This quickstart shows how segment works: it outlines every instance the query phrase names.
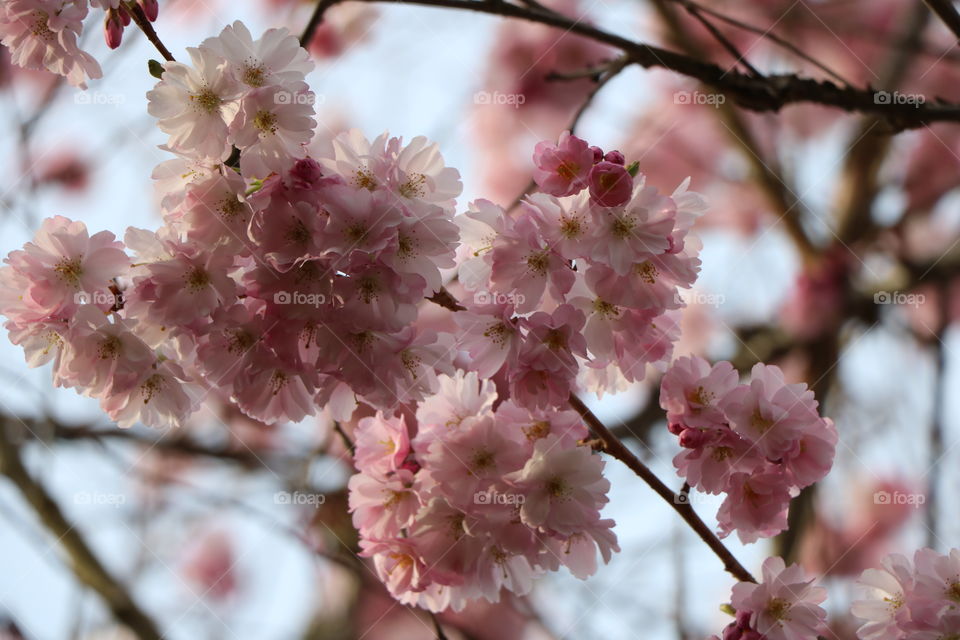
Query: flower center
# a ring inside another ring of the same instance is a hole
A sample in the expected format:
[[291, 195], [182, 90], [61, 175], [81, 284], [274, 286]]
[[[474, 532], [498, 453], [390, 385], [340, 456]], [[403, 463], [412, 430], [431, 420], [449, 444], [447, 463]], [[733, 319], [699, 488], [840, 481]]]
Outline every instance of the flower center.
[[550, 421], [544, 421], [535, 422], [524, 428], [522, 430], [528, 440], [532, 441], [546, 437], [550, 433], [551, 427]]
[[191, 293], [195, 293], [207, 287], [210, 283], [210, 278], [208, 273], [200, 267], [195, 267], [186, 275], [186, 284]]
[[266, 70], [262, 63], [257, 64], [249, 62], [243, 66], [242, 81], [246, 84], [253, 87], [261, 87], [265, 84]]
[[359, 168], [356, 173], [353, 180], [354, 184], [359, 188], [363, 188], [372, 191], [379, 185], [370, 170], [366, 168]]
[[571, 488], [564, 478], [560, 477], [556, 477], [549, 479], [546, 485], [547, 491], [552, 498], [563, 499], [569, 496], [571, 492]]
[[68, 284], [75, 287], [79, 285], [79, 280], [82, 273], [81, 262], [83, 256], [71, 259], [65, 258], [61, 259], [56, 265], [54, 269], [58, 276]]
[[771, 617], [778, 622], [789, 619], [788, 615], [791, 607], [791, 603], [783, 598], [772, 598], [768, 603], [766, 609], [766, 613]]
[[253, 121], [254, 125], [261, 133], [274, 135], [277, 131], [277, 116], [272, 112], [265, 110], [259, 110], [256, 114]]
[[190, 98], [197, 107], [203, 112], [209, 115], [217, 113], [222, 103], [222, 99], [209, 87], [205, 87], [197, 93], [190, 95]]
[[398, 190], [403, 197], [410, 198], [418, 197], [422, 198], [426, 192], [425, 186], [426, 182], [426, 176], [418, 173], [411, 175], [406, 182], [401, 185]]
[[549, 263], [549, 258], [546, 250], [527, 256], [527, 264], [531, 271], [541, 276], [546, 275]]
[[645, 261], [635, 265], [634, 268], [635, 273], [647, 284], [652, 285], [656, 283], [656, 279], [659, 274], [655, 266], [650, 261]]
[[38, 9], [34, 14], [35, 21], [31, 33], [34, 36], [45, 41], [53, 41], [56, 37], [52, 30], [50, 30], [48, 23], [49, 16], [47, 12]]
[[579, 170], [579, 165], [568, 161], [562, 161], [557, 168], [557, 174], [564, 179], [568, 181], [572, 180], [576, 177]]

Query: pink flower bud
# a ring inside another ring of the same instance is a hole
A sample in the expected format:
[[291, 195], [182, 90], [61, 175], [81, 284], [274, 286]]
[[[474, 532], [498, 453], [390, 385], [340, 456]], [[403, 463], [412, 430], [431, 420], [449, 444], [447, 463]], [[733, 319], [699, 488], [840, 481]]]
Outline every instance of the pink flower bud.
[[622, 205], [630, 199], [633, 189], [633, 179], [622, 165], [602, 160], [591, 168], [588, 180], [591, 197], [593, 201], [603, 206], [610, 207]]
[[625, 156], [619, 151], [614, 150], [607, 153], [602, 158], [607, 161], [615, 164], [624, 165], [625, 163]]
[[159, 11], [159, 5], [157, 0], [139, 0], [138, 3], [149, 21], [153, 22], [157, 19]]
[[126, 6], [121, 4], [115, 11], [119, 13], [122, 23], [124, 27], [128, 26], [131, 22], [132, 18], [130, 13]]
[[703, 445], [707, 438], [705, 433], [699, 429], [686, 429], [679, 435], [679, 444], [685, 448], [697, 448]]
[[594, 164], [600, 162], [604, 157], [604, 152], [599, 146], [595, 146], [588, 147], [593, 154], [593, 160]]
[[675, 435], [679, 436], [686, 428], [683, 424], [677, 423], [668, 423], [667, 427], [669, 432]]
[[317, 183], [323, 176], [322, 168], [318, 162], [311, 158], [304, 158], [296, 161], [289, 173], [293, 187], [305, 189], [310, 187]]
[[107, 11], [104, 26], [104, 35], [106, 43], [110, 49], [117, 49], [121, 43], [124, 27], [120, 16], [120, 12], [112, 9]]

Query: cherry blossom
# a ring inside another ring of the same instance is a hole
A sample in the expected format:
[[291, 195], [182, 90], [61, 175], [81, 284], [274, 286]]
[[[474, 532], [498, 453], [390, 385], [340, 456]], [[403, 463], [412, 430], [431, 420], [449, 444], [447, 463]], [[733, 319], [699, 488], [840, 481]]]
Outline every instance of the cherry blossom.
[[10, 0], [0, 5], [0, 42], [11, 51], [11, 62], [18, 66], [29, 69], [44, 69], [65, 77], [70, 84], [86, 90], [86, 79], [96, 79], [102, 76], [101, 68], [93, 57], [79, 48], [78, 41], [83, 29], [82, 23], [88, 12], [87, 2], [83, 0]]
[[765, 560], [762, 567], [762, 576], [759, 584], [741, 582], [733, 586], [731, 604], [738, 614], [749, 612], [749, 623], [752, 629], [769, 640], [813, 640], [826, 631], [826, 612], [820, 605], [826, 598], [826, 590], [820, 587], [813, 586], [813, 580], [807, 577], [798, 565], [786, 566], [780, 557], [770, 557]]

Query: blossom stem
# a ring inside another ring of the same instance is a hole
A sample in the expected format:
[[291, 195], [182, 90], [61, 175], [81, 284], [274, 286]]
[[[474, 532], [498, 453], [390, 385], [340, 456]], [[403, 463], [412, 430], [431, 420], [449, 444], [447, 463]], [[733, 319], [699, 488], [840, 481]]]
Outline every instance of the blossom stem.
[[154, 46], [166, 61], [175, 61], [173, 54], [164, 45], [141, 7], [136, 2], [129, 2], [126, 6], [133, 20], [147, 38]]
[[690, 504], [689, 499], [684, 499], [684, 494], [675, 493], [668, 487], [620, 440], [614, 435], [576, 395], [570, 394], [569, 403], [582, 417], [596, 435], [604, 441], [603, 451], [624, 463], [628, 467], [669, 504], [712, 550], [722, 561], [726, 570], [740, 581], [756, 582], [755, 578], [735, 557], [695, 512]]

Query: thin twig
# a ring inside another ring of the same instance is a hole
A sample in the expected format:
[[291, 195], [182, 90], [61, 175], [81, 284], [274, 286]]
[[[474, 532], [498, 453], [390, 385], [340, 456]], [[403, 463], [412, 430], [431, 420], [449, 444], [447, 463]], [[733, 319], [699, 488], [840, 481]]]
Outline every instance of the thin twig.
[[576, 395], [571, 394], [569, 404], [580, 414], [596, 435], [605, 442], [604, 451], [622, 462], [653, 489], [658, 495], [674, 509], [722, 561], [726, 570], [740, 581], [756, 582], [751, 573], [741, 564], [695, 512], [687, 499], [674, 492], [668, 487], [607, 428]]
[[321, 0], [317, 4], [308, 21], [299, 39], [301, 47], [307, 48], [323, 20], [324, 15], [327, 9], [335, 3], [335, 1], [325, 0]]
[[698, 7], [692, 3], [683, 5], [689, 14], [695, 19], [712, 35], [714, 39], [732, 55], [736, 64], [738, 63], [744, 66], [749, 73], [756, 77], [762, 77], [762, 74], [757, 70], [725, 35], [714, 25], [702, 15]]
[[[591, 75], [598, 78], [595, 85], [585, 98], [573, 116], [567, 128], [571, 133], [575, 133], [583, 116], [591, 105], [595, 97], [607, 84], [630, 64], [628, 56], [624, 56], [606, 63], [600, 67], [594, 67], [595, 73]], [[518, 205], [526, 195], [536, 187], [536, 182], [532, 179], [528, 184], [509, 205], [508, 210], [512, 209]], [[547, 79], [566, 79], [565, 77], [552, 74]]]
[[770, 41], [801, 59], [813, 65], [847, 86], [853, 84], [832, 69], [811, 56], [795, 45], [774, 33], [768, 28], [763, 28], [752, 25], [726, 15], [710, 7], [696, 3], [691, 0], [670, 0], [680, 4], [686, 9], [694, 8], [700, 12], [711, 16], [719, 20], [744, 31], [750, 32]]
[[140, 29], [154, 46], [166, 61], [176, 61], [173, 55], [162, 42], [143, 10], [137, 3], [130, 2], [126, 4], [128, 10], [131, 15], [134, 22]]

